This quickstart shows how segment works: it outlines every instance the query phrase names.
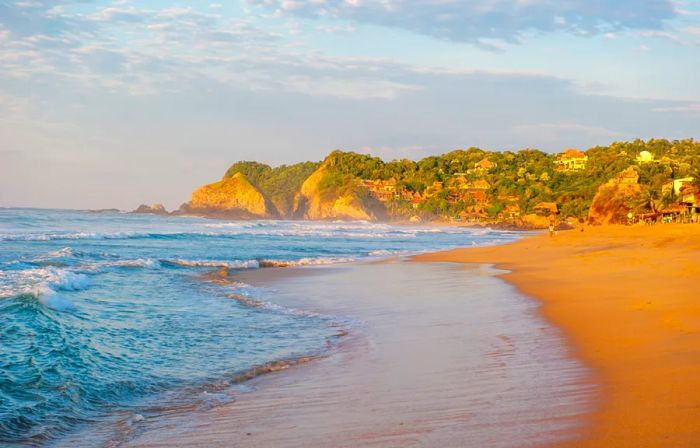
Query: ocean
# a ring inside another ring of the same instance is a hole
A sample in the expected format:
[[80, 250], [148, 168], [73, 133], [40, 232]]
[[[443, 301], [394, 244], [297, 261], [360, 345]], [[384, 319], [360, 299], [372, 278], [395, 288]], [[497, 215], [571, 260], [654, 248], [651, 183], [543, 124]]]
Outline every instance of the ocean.
[[[236, 399], [230, 389], [279, 361], [291, 362], [302, 357], [324, 355], [341, 335], [362, 323], [341, 314], [324, 314], [276, 304], [274, 290], [237, 281], [235, 273], [275, 266], [327, 265], [406, 255], [461, 246], [497, 244], [515, 240], [519, 233], [492, 230], [449, 227], [400, 226], [364, 222], [220, 221], [193, 218], [74, 211], [0, 208], [0, 445], [45, 446], [97, 426], [125, 427], [169, 409], [197, 409], [214, 407]], [[232, 276], [211, 275], [222, 268], [228, 269]]]

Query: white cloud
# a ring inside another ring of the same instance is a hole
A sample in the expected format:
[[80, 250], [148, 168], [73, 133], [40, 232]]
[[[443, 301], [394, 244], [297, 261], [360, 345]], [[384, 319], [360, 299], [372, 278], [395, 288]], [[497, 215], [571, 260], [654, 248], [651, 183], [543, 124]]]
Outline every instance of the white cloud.
[[676, 106], [663, 107], [659, 107], [652, 110], [657, 112], [670, 113], [690, 113], [694, 114], [696, 113], [700, 113], [700, 103], [690, 103], [688, 104], [684, 104]]
[[357, 31], [356, 27], [349, 25], [338, 25], [322, 24], [315, 27], [320, 31], [331, 34], [353, 33]]
[[448, 40], [469, 42], [479, 44], [483, 38], [513, 43], [518, 42], [524, 33], [532, 31], [543, 32], [562, 31], [580, 35], [604, 34], [626, 29], [661, 29], [665, 20], [673, 18], [677, 14], [673, 4], [667, 0], [648, 0], [641, 2], [634, 0], [570, 0], [566, 1], [544, 0], [477, 0], [466, 2], [459, 1], [405, 0], [379, 1], [343, 0], [247, 0], [248, 5], [260, 7], [280, 15], [289, 14], [307, 18], [336, 19], [403, 29]]

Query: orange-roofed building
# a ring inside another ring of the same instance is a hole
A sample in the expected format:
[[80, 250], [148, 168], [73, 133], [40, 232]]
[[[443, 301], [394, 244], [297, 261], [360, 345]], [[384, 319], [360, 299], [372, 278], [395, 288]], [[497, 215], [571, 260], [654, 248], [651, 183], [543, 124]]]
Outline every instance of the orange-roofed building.
[[483, 172], [491, 170], [491, 169], [496, 167], [496, 164], [485, 158], [480, 161], [476, 163], [475, 164], [475, 170], [478, 171]]
[[509, 219], [514, 219], [519, 217], [520, 215], [520, 206], [517, 204], [508, 204], [507, 206], [506, 204], [504, 211], [504, 215]]
[[483, 190], [487, 190], [491, 188], [490, 184], [487, 181], [483, 180], [476, 180], [471, 186], [472, 189]]
[[573, 171], [577, 171], [585, 169], [589, 157], [583, 152], [576, 149], [567, 149], [567, 150], [559, 154], [554, 162], [557, 170], [566, 172]]
[[415, 194], [411, 200], [410, 199], [411, 204], [414, 209], [418, 208], [425, 200], [420, 194], [416, 193]]

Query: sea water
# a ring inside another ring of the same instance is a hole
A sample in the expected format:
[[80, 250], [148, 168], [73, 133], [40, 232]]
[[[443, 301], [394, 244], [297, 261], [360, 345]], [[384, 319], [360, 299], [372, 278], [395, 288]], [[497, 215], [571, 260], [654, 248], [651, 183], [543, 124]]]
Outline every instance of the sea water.
[[[228, 388], [271, 362], [323, 354], [338, 336], [340, 327], [353, 324], [342, 316], [318, 314], [276, 305], [274, 295], [229, 278], [214, 282], [206, 275], [218, 269], [245, 270], [274, 266], [330, 264], [474, 245], [497, 244], [518, 238], [515, 232], [449, 227], [401, 226], [363, 222], [217, 221], [195, 218], [33, 209], [0, 209], [0, 444], [43, 445], [114, 417], [116, 425], [127, 426], [162, 409], [208, 407], [236, 399]], [[249, 301], [233, 300], [245, 296]]]

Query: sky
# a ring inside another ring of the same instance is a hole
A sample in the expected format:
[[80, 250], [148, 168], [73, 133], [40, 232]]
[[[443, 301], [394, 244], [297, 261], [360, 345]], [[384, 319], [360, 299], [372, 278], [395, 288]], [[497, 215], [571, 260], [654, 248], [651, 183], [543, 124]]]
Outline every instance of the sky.
[[163, 203], [169, 208], [180, 206], [197, 186], [217, 180], [236, 160], [257, 160], [273, 165], [321, 159], [334, 148], [373, 154], [386, 159], [421, 157], [473, 146], [491, 150], [516, 150], [527, 147], [552, 152], [638, 138], [700, 138], [700, 0], [248, 0], [221, 2], [134, 1], [0, 0], [0, 206], [133, 209], [141, 203]]

